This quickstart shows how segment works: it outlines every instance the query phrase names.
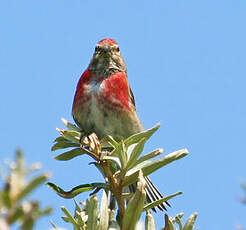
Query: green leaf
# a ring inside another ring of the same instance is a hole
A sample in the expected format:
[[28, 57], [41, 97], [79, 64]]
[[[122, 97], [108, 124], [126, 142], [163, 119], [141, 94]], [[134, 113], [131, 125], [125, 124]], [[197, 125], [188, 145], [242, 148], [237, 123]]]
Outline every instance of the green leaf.
[[39, 210], [38, 213], [39, 217], [50, 214], [53, 210], [53, 208], [51, 207], [49, 207], [42, 210]]
[[57, 137], [54, 141], [55, 142], [59, 142], [68, 141], [65, 137], [61, 136]]
[[109, 147], [113, 148], [117, 148], [116, 147], [118, 144], [118, 142], [114, 140], [112, 136], [108, 135], [109, 136], [106, 136], [100, 140], [101, 146], [103, 148], [107, 148]]
[[54, 144], [51, 149], [53, 151], [60, 149], [62, 149], [72, 147], [78, 147], [81, 145], [77, 143], [70, 142], [66, 140], [67, 141], [60, 141]]
[[58, 229], [54, 222], [50, 221], [49, 221], [52, 226], [55, 230], [59, 230]]
[[24, 178], [25, 170], [25, 164], [23, 155], [21, 150], [19, 149], [17, 149], [16, 152], [16, 169], [15, 169], [18, 175], [21, 175], [19, 174], [23, 175]]
[[101, 204], [100, 205], [100, 218], [98, 228], [98, 230], [108, 230], [109, 218], [108, 202], [108, 198], [106, 193], [103, 189]]
[[184, 226], [183, 229], [184, 230], [192, 230], [194, 226], [194, 224], [198, 214], [196, 211], [195, 213], [191, 214]]
[[108, 160], [113, 161], [117, 164], [120, 169], [121, 167], [121, 163], [119, 158], [117, 157], [108, 156], [104, 156], [103, 159], [104, 160]]
[[130, 154], [129, 158], [126, 168], [129, 169], [131, 169], [136, 163], [137, 159], [142, 152], [144, 147], [144, 145], [147, 139], [146, 138], [142, 138], [137, 144], [131, 145], [128, 147], [128, 151], [130, 147], [131, 148], [132, 145], [134, 147], [131, 150], [129, 156]]
[[154, 218], [150, 211], [147, 211], [146, 217], [145, 220], [145, 230], [156, 230]]
[[75, 229], [76, 230], [80, 230], [78, 224], [74, 218], [64, 206], [61, 207], [61, 208], [64, 213], [66, 216], [65, 221], [67, 221], [73, 224], [73, 225]]
[[12, 214], [8, 219], [9, 224], [11, 224], [15, 222], [19, 219], [23, 218], [23, 216], [24, 218], [23, 213], [24, 215], [22, 207], [20, 206], [16, 208], [15, 208], [13, 213]]
[[147, 160], [145, 161], [144, 161], [138, 164], [131, 169], [127, 171], [127, 175], [126, 173], [127, 176], [138, 172], [138, 171], [143, 169], [145, 167], [152, 163], [152, 161]]
[[176, 229], [172, 222], [169, 218], [167, 214], [165, 214], [165, 228], [164, 226], [163, 230], [175, 230]]
[[55, 129], [66, 139], [70, 141], [72, 141], [76, 143], [79, 143], [81, 135], [81, 133], [73, 130], [64, 130], [57, 128]]
[[134, 229], [141, 215], [146, 198], [146, 194], [145, 189], [146, 183], [141, 170], [138, 173], [138, 181], [136, 191], [134, 195], [130, 200], [125, 211], [122, 223], [122, 230], [125, 230]]
[[0, 192], [0, 199], [1, 203], [0, 201], [2, 207], [4, 207], [11, 208], [12, 204], [12, 200], [10, 196], [10, 192], [8, 191], [3, 191], [5, 190], [1, 191]]
[[143, 210], [146, 211], [155, 207], [165, 202], [174, 197], [178, 195], [181, 195], [182, 194], [181, 190], [180, 192], [175, 193], [171, 195], [167, 196], [153, 202], [149, 203], [148, 204], [144, 206]]
[[90, 230], [97, 230], [97, 226], [98, 212], [98, 200], [96, 196], [94, 195], [89, 199], [87, 199], [87, 203], [86, 208], [88, 214], [87, 227]]
[[83, 192], [89, 191], [93, 190], [97, 188], [104, 188], [106, 189], [108, 187], [107, 184], [103, 183], [93, 183], [80, 185], [75, 187], [69, 191], [64, 191], [63, 189], [56, 185], [52, 183], [48, 182], [46, 185], [53, 190], [60, 196], [67, 199], [73, 198], [77, 195]]
[[163, 157], [158, 160], [154, 161], [145, 161], [136, 166], [127, 172], [123, 183], [123, 186], [127, 186], [134, 183], [137, 179], [138, 174], [137, 169], [138, 171], [141, 166], [144, 176], [146, 176], [152, 173], [162, 167], [168, 164], [185, 156], [188, 154], [188, 150], [186, 149], [182, 149], [169, 154]]
[[75, 214], [74, 218], [75, 218], [77, 222], [80, 227], [80, 228], [84, 226], [85, 224], [85, 223], [82, 216], [83, 216], [83, 211], [81, 207], [74, 198], [75, 208]]
[[64, 220], [62, 221], [69, 223], [70, 222], [68, 217], [66, 216], [65, 216], [60, 217]]
[[147, 141], [155, 131], [160, 127], [160, 123], [157, 124], [157, 125], [150, 129], [146, 130], [144, 130], [144, 131], [133, 135], [124, 140], [124, 142], [127, 147], [135, 143], [138, 143], [142, 138], [146, 138]]
[[159, 149], [161, 148], [157, 149], [148, 154], [147, 154], [143, 156], [138, 159], [135, 165], [137, 165], [145, 161], [155, 157], [161, 154], [162, 152], [163, 154], [163, 149]]
[[29, 182], [28, 183], [22, 190], [18, 195], [16, 198], [16, 201], [19, 201], [25, 197], [30, 193], [36, 188], [49, 178], [49, 175], [47, 174], [43, 174], [39, 176], [37, 176], [34, 178]]
[[86, 223], [84, 222], [83, 218], [82, 214], [83, 216], [82, 212], [76, 211], [75, 212], [75, 219], [77, 220], [78, 224], [80, 227], [80, 228], [85, 226]]
[[75, 125], [67, 121], [67, 120], [63, 118], [61, 119], [64, 125], [71, 130], [78, 131], [76, 132], [81, 132], [81, 129]]
[[123, 141], [120, 141], [122, 142], [118, 143], [114, 150], [112, 152], [110, 156], [114, 156], [118, 157], [119, 161], [120, 160], [122, 170], [123, 168], [124, 170], [127, 163], [127, 158], [126, 154], [125, 145]]
[[75, 207], [75, 211], [82, 212], [82, 209], [75, 199], [74, 198]]
[[178, 225], [180, 230], [184, 229], [183, 228], [182, 224], [181, 219], [184, 214], [183, 213], [179, 213], [179, 214], [175, 216], [176, 217], [172, 219], [172, 223], [175, 223], [175, 221]]
[[77, 148], [73, 149], [57, 156], [55, 157], [54, 158], [54, 159], [62, 161], [65, 161], [73, 159], [73, 158], [78, 156], [81, 155], [85, 154], [87, 152], [85, 152], [80, 148]]
[[34, 223], [34, 219], [32, 218], [27, 218], [26, 220], [25, 218], [20, 227], [20, 229], [26, 230], [33, 229]]

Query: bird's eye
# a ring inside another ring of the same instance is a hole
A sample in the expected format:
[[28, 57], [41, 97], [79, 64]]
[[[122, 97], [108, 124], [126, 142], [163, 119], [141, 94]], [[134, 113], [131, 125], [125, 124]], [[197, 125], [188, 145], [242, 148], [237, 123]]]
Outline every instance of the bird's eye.
[[116, 50], [118, 53], [120, 51], [119, 47], [117, 47]]
[[95, 52], [99, 51], [100, 48], [97, 46], [95, 48]]

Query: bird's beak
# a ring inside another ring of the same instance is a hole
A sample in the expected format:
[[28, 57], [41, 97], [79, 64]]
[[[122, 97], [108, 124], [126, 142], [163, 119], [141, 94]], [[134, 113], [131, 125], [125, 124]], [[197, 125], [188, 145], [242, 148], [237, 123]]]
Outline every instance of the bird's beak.
[[110, 49], [109, 46], [105, 45], [105, 47], [104, 45], [102, 51], [104, 54], [109, 53]]

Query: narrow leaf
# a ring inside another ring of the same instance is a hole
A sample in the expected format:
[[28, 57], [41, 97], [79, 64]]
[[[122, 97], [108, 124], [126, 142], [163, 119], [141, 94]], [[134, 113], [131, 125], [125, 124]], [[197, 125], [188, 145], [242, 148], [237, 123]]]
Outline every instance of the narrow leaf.
[[[169, 154], [163, 157], [158, 160], [151, 162], [153, 161], [148, 161], [146, 164], [146, 161], [145, 161], [139, 164], [143, 164], [144, 162], [144, 166], [142, 168], [142, 169], [144, 176], [146, 176], [152, 173], [162, 167], [168, 164], [185, 156], [188, 154], [188, 150], [186, 149], [182, 149]], [[135, 170], [137, 170], [136, 168], [140, 165], [137, 165], [137, 166], [133, 168], [126, 173], [126, 176], [123, 183], [123, 186], [126, 186], [134, 183], [137, 179], [138, 172]]]
[[185, 214], [182, 213], [178, 213], [180, 214], [176, 215], [174, 219], [172, 219], [173, 224], [175, 221], [178, 225], [180, 230], [184, 229], [183, 228], [181, 220], [181, 217]]
[[196, 211], [195, 213], [191, 214], [184, 226], [183, 229], [184, 230], [192, 230], [194, 226], [194, 224], [198, 214]]
[[71, 130], [78, 131], [76, 132], [81, 132], [81, 129], [75, 125], [67, 121], [66, 119], [62, 118], [61, 119], [62, 121], [65, 126]]
[[125, 230], [134, 229], [140, 217], [143, 210], [144, 203], [146, 198], [146, 194], [145, 189], [146, 183], [141, 170], [140, 172], [139, 170], [138, 181], [136, 191], [134, 195], [130, 200], [125, 211], [122, 223], [122, 230]]
[[161, 148], [157, 149], [148, 154], [147, 154], [143, 156], [138, 159], [135, 165], [140, 164], [140, 163], [155, 157], [161, 154], [162, 152], [163, 154], [163, 149], [159, 149]]
[[154, 218], [150, 211], [147, 211], [146, 217], [145, 220], [145, 230], [156, 230]]
[[164, 226], [163, 230], [174, 230], [175, 228], [172, 222], [169, 218], [167, 214], [165, 214], [165, 228]]
[[37, 176], [30, 181], [22, 190], [18, 195], [16, 198], [17, 201], [19, 201], [29, 194], [30, 193], [36, 188], [49, 178], [49, 175], [47, 174], [43, 174], [39, 176]]
[[26, 230], [33, 229], [35, 219], [33, 218], [26, 218], [28, 219], [24, 219], [24, 220], [21, 224], [20, 229]]
[[114, 161], [118, 166], [120, 169], [121, 167], [121, 163], [119, 158], [117, 157], [108, 156], [104, 156], [103, 159], [106, 160]]
[[58, 229], [54, 222], [53, 221], [49, 221], [52, 226], [55, 230], [59, 230]]
[[10, 209], [12, 205], [12, 200], [10, 196], [10, 192], [8, 190], [6, 191], [2, 190], [1, 192], [0, 190], [0, 203], [2, 207], [6, 207]]
[[64, 213], [66, 216], [67, 217], [66, 220], [67, 221], [73, 224], [74, 228], [77, 230], [79, 230], [79, 227], [76, 221], [66, 208], [63, 206], [61, 208]]
[[57, 137], [54, 141], [55, 142], [60, 142], [67, 141], [67, 139], [65, 137], [61, 136]]
[[20, 205], [19, 207], [15, 208], [13, 213], [10, 214], [13, 214], [9, 216], [8, 220], [9, 224], [11, 224], [15, 222], [19, 219], [23, 218], [24, 216], [23, 209]]
[[182, 194], [181, 190], [180, 192], [175, 193], [171, 195], [167, 196], [153, 202], [149, 203], [146, 205], [145, 205], [143, 209], [146, 211], [155, 207], [161, 204], [162, 204], [172, 198], [178, 195], [181, 195]]
[[82, 212], [82, 209], [75, 199], [74, 198], [75, 207], [75, 211]]
[[146, 130], [144, 130], [144, 131], [133, 135], [124, 140], [124, 142], [126, 146], [130, 146], [131, 144], [138, 143], [142, 138], [146, 138], [146, 140], [150, 138], [153, 133], [160, 127], [160, 123], [157, 124], [157, 125], [150, 129]]
[[63, 216], [61, 217], [65, 222], [69, 223], [70, 222], [68, 217], [67, 216]]
[[75, 143], [79, 143], [80, 139], [81, 133], [76, 131], [70, 130], [64, 130], [57, 128], [55, 129], [66, 139], [70, 141], [74, 141]]
[[112, 136], [109, 135], [100, 140], [101, 144], [101, 147], [104, 148], [113, 147], [111, 148], [116, 148], [116, 147], [118, 144], [118, 142], [114, 140]]
[[98, 209], [98, 200], [96, 196], [95, 195], [93, 196], [89, 199], [87, 199], [87, 204], [86, 209], [88, 214], [87, 227], [90, 230], [96, 230], [97, 228]]
[[53, 210], [53, 208], [52, 207], [48, 207], [48, 208], [43, 209], [40, 211], [38, 212], [40, 213], [38, 213], [40, 217], [46, 215], [50, 214]]
[[54, 158], [54, 159], [62, 161], [65, 161], [73, 159], [73, 158], [78, 156], [81, 155], [85, 154], [87, 152], [85, 152], [80, 148], [77, 148], [73, 149], [57, 156], [55, 157]]
[[140, 170], [141, 170], [145, 167], [146, 167], [153, 162], [149, 160], [145, 160], [147, 161], [144, 161], [138, 164], [132, 168], [133, 169], [128, 170], [126, 175], [128, 176], [132, 174], [136, 173]]
[[56, 143], [52, 146], [51, 150], [54, 151], [60, 149], [62, 149], [70, 147], [77, 147], [81, 146], [77, 143], [75, 143], [67, 141], [60, 141]]
[[129, 169], [131, 169], [136, 163], [137, 159], [142, 152], [144, 147], [145, 141], [146, 143], [146, 138], [142, 138], [138, 143], [134, 145], [134, 147], [131, 152], [131, 154], [128, 161], [126, 168]]
[[80, 226], [80, 228], [84, 226], [85, 224], [85, 223], [82, 216], [82, 212], [76, 211], [75, 212], [75, 217], [77, 221], [79, 226]]
[[98, 230], [106, 230], [108, 229], [109, 219], [109, 215], [108, 202], [108, 198], [106, 192], [103, 190], [102, 198], [100, 206], [100, 218], [98, 228]]
[[107, 188], [107, 185], [104, 183], [97, 183], [85, 184], [74, 187], [72, 190], [68, 191], [64, 191], [63, 189], [56, 185], [52, 183], [48, 182], [46, 185], [56, 192], [58, 195], [64, 198], [68, 199], [73, 198], [77, 195], [83, 192], [90, 191], [97, 188]]
[[126, 154], [125, 145], [123, 141], [119, 142], [121, 143], [118, 143], [114, 150], [112, 151], [111, 156], [115, 156], [118, 157], [119, 161], [120, 160], [122, 170], [123, 168], [124, 170], [127, 163], [127, 158]]

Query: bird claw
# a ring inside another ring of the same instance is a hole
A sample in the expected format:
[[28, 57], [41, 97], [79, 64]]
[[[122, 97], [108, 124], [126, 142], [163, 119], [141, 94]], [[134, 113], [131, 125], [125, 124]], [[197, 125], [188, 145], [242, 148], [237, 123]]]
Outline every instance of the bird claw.
[[94, 133], [91, 134], [87, 136], [85, 136], [81, 135], [80, 139], [80, 143], [81, 147], [82, 147], [93, 153], [97, 156], [98, 156], [97, 158], [101, 160], [103, 157], [102, 158], [101, 146], [100, 142], [96, 134]]

